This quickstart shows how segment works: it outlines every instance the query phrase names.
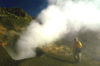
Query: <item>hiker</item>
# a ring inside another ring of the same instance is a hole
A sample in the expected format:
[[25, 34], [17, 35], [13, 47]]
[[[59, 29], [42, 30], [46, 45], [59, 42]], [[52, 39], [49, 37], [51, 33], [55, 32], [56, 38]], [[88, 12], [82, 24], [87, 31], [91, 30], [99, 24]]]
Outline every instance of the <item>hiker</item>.
[[77, 36], [74, 40], [75, 42], [73, 46], [73, 54], [75, 62], [81, 62], [81, 58], [82, 54], [81, 52], [82, 48], [82, 44], [79, 40]]

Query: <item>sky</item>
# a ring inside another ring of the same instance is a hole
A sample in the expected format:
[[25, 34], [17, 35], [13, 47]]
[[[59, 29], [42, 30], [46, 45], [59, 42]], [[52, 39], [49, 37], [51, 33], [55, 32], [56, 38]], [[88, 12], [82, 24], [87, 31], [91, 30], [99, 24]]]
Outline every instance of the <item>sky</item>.
[[15, 7], [24, 9], [28, 14], [32, 16], [37, 16], [45, 7], [46, 9], [46, 7], [48, 4], [47, 0], [0, 0], [0, 7], [4, 7], [11, 8]]

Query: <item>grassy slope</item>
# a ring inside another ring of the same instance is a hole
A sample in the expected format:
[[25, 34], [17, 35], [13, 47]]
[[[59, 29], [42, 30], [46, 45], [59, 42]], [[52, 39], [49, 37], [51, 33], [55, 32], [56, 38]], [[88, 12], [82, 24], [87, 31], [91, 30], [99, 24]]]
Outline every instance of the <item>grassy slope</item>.
[[[18, 39], [18, 35], [20, 35], [20, 33], [28, 26], [26, 25], [30, 25], [29, 24], [32, 19], [32, 17], [27, 14], [27, 13], [20, 9], [17, 9], [17, 10], [13, 8], [8, 9], [10, 8], [6, 9], [7, 8], [0, 8], [0, 45], [4, 42], [9, 42], [6, 44], [11, 44], [11, 41], [13, 43]], [[24, 16], [22, 15], [21, 17], [21, 14], [18, 16], [19, 15], [15, 15], [20, 13], [24, 13], [22, 14], [24, 14]], [[13, 13], [13, 11], [16, 13], [16, 14]]]

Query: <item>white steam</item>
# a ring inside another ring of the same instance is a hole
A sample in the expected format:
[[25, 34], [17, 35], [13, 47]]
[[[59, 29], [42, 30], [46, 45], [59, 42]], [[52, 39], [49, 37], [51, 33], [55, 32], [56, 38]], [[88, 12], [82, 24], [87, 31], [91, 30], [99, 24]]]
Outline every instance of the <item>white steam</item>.
[[[48, 44], [49, 44], [54, 41], [55, 41], [60, 38], [72, 31], [78, 32], [82, 27], [85, 27], [85, 29], [96, 30], [98, 30], [100, 25], [100, 11], [97, 5], [96, 6], [96, 2], [98, 3], [97, 1], [91, 0], [93, 1], [74, 0], [48, 0], [49, 2], [49, 4], [47, 8], [42, 11], [39, 15], [36, 20], [33, 20], [25, 32], [24, 31], [17, 43], [17, 49], [18, 55], [14, 55], [14, 53], [8, 51], [10, 55], [11, 55], [13, 59], [17, 60], [33, 57], [36, 55], [35, 51], [36, 47], [42, 46]], [[41, 21], [41, 25], [40, 23]]]

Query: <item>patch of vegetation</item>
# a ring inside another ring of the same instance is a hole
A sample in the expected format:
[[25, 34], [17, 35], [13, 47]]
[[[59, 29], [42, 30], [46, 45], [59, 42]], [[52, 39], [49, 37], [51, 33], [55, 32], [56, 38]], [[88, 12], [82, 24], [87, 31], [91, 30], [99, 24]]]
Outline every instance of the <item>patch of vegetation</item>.
[[[28, 24], [29, 26], [29, 24], [32, 19], [32, 17], [27, 14], [24, 10], [17, 8], [0, 8], [0, 24], [1, 24], [9, 30], [13, 29], [17, 29], [15, 28], [18, 27], [26, 27]], [[15, 26], [16, 26], [16, 27], [15, 27]]]
[[6, 45], [5, 43], [10, 44], [14, 44], [17, 40], [20, 34], [30, 23], [32, 19], [32, 17], [28, 15], [25, 11], [19, 8], [0, 8], [0, 45], [3, 45], [1, 44]]

